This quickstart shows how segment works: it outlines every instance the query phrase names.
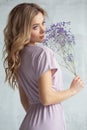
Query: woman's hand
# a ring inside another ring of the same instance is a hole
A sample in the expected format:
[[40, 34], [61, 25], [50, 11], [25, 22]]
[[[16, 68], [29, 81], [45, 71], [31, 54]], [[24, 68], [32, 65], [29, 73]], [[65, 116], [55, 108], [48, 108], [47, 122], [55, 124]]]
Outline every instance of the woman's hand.
[[76, 94], [83, 88], [84, 84], [82, 80], [81, 80], [79, 76], [76, 76], [73, 80], [70, 86], [70, 90], [72, 91], [72, 95], [75, 95]]

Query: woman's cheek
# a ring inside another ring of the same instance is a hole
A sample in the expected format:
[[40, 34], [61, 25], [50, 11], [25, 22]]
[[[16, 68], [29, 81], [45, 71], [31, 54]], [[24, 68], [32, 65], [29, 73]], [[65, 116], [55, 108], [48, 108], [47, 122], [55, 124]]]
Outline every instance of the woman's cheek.
[[35, 31], [31, 33], [31, 37], [35, 37], [40, 33], [37, 31]]

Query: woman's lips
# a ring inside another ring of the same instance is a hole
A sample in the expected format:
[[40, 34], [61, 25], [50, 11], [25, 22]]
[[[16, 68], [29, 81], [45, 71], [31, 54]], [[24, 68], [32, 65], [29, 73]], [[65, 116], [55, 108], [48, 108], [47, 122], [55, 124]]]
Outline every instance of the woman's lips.
[[40, 36], [40, 39], [43, 39], [44, 38], [44, 34], [43, 36]]

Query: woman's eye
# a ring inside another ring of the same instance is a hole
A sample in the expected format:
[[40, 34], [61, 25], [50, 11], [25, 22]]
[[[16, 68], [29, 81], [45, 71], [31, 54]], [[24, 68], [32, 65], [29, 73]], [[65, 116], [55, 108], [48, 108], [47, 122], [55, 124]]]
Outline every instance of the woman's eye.
[[44, 25], [46, 22], [44, 20], [42, 24]]
[[33, 29], [36, 30], [38, 29], [38, 26], [34, 26]]

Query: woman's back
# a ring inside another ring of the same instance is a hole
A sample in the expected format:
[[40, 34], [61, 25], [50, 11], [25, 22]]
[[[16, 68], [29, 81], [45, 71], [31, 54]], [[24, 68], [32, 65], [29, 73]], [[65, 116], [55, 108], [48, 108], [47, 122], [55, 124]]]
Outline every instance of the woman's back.
[[[53, 72], [52, 79], [52, 86], [54, 90], [61, 90], [60, 86], [62, 85], [61, 78], [61, 71], [59, 66], [56, 61], [53, 53], [49, 48], [36, 45], [27, 45], [29, 46], [25, 46], [24, 50], [21, 53], [21, 65], [18, 71], [19, 77], [19, 86], [20, 84], [23, 88], [25, 92], [29, 99], [31, 106], [30, 104], [29, 110], [21, 126], [20, 130], [33, 130], [35, 127], [35, 130], [49, 130], [47, 129], [53, 130], [57, 130], [57, 128], [62, 129], [60, 130], [65, 130], [65, 124], [64, 120], [63, 111], [61, 104], [51, 105], [47, 106], [43, 106], [40, 101], [38, 86], [38, 82], [37, 81], [43, 73], [44, 73], [50, 69], [55, 70], [59, 70], [54, 73]], [[51, 123], [55, 124], [52, 126], [50, 126]], [[25, 127], [26, 125], [26, 129]]]

